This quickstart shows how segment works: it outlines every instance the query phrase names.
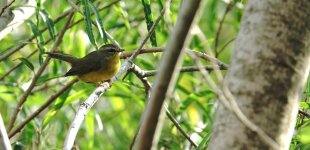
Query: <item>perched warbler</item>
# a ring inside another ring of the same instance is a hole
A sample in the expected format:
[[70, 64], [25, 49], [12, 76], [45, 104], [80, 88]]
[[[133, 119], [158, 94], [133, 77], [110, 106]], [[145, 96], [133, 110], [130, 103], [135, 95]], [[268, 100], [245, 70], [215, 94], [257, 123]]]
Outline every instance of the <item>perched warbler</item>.
[[66, 76], [71, 76], [76, 75], [82, 81], [88, 83], [92, 83], [99, 84], [103, 81], [108, 81], [110, 82], [112, 77], [119, 71], [120, 65], [120, 53], [124, 51], [124, 50], [119, 48], [119, 47], [112, 44], [107, 44], [99, 48], [99, 50], [91, 52], [84, 57], [82, 58], [77, 58], [69, 55], [57, 53], [49, 52], [45, 52], [52, 58], [58, 59], [69, 63], [70, 63], [72, 67], [65, 75]]

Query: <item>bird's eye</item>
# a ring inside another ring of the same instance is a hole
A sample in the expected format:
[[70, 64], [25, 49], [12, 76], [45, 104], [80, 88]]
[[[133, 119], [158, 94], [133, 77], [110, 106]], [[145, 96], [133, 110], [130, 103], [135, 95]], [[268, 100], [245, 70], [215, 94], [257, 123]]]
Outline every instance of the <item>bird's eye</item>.
[[113, 49], [109, 49], [108, 52], [113, 53], [116, 51]]

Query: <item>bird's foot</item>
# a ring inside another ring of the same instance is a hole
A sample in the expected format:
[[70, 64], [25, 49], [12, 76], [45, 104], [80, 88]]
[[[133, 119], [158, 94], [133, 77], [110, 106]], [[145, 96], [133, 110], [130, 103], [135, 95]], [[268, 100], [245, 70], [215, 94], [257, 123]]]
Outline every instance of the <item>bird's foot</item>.
[[110, 79], [106, 80], [105, 80], [98, 83], [97, 86], [98, 87], [102, 86], [103, 87], [105, 82], [108, 82], [110, 87], [112, 86], [112, 80]]

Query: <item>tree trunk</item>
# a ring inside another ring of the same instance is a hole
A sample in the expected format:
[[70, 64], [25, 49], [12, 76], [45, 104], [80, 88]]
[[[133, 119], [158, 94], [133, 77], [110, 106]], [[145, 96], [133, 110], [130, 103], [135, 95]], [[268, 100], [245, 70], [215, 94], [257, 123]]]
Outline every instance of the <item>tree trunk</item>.
[[[263, 130], [280, 145], [279, 149], [288, 149], [293, 133], [302, 91], [309, 73], [310, 63], [310, 0], [300, 0], [296, 1], [290, 0], [250, 0], [246, 8], [241, 25], [238, 37], [235, 44], [232, 62], [226, 77], [229, 89], [234, 96], [242, 112], [254, 123]], [[256, 133], [248, 129], [243, 123], [238, 120], [236, 116], [221, 104], [218, 108], [211, 141], [209, 145], [210, 150], [252, 149], [272, 149], [265, 143], [264, 143]]]

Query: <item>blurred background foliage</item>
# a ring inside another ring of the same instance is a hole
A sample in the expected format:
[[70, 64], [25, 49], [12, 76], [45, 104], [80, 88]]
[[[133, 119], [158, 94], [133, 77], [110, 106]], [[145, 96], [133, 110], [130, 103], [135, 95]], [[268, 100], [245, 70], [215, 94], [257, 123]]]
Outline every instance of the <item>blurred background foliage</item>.
[[[132, 72], [127, 77], [114, 83], [111, 89], [102, 96], [88, 114], [76, 138], [76, 145], [81, 149], [128, 149], [137, 130], [146, 101], [143, 84]], [[27, 43], [27, 45], [6, 59], [1, 62], [0, 69], [0, 112], [7, 126], [18, 102], [30, 83], [36, 71], [41, 66], [40, 59], [46, 59], [45, 55], [40, 56], [38, 52], [28, 58], [29, 54], [38, 49], [49, 51], [55, 42], [53, 38], [63, 28], [67, 15], [57, 23], [44, 21], [40, 14], [39, 10], [28, 21], [0, 41], [0, 55], [3, 55], [19, 44]], [[61, 149], [68, 129], [78, 107], [96, 87], [94, 85], [78, 82], [57, 98], [56, 102], [52, 104], [26, 126], [20, 134], [12, 139], [14, 148], [31, 149]], [[181, 73], [178, 79], [173, 96], [170, 101], [169, 109], [181, 126], [202, 149], [206, 147], [211, 134], [214, 113], [216, 106], [216, 96], [202, 80], [202, 76], [198, 71], [188, 73]], [[165, 4], [165, 0], [120, 1], [116, 0], [99, 1], [93, 0], [92, 3], [97, 10], [105, 30], [127, 51], [132, 51], [139, 46], [141, 42], [146, 35], [151, 23], [156, 20]], [[202, 52], [206, 51], [203, 47], [206, 43], [220, 60], [229, 64], [233, 46], [240, 24], [246, 1], [242, 0], [236, 0], [232, 2], [228, 0], [206, 0], [198, 25], [194, 26], [192, 33], [193, 37], [190, 43], [190, 49]], [[51, 60], [48, 66], [40, 77], [17, 119], [15, 126], [17, 125], [39, 108], [51, 95], [55, 93], [74, 77], [61, 77], [71, 66], [57, 60]], [[82, 14], [76, 13], [73, 18], [73, 23], [81, 19], [83, 20], [67, 30], [59, 47], [62, 52], [78, 57], [82, 57], [96, 49], [89, 37], [89, 33], [86, 28], [86, 22]], [[165, 47], [178, 16], [181, 0], [173, 0], [172, 4], [155, 30], [155, 34], [145, 47]], [[189, 143], [168, 118], [166, 118], [159, 145], [167, 149], [183, 149], [192, 148]], [[299, 114], [293, 139], [291, 143], [291, 149], [310, 149], [310, 122], [306, 115]], [[50, 19], [54, 20], [72, 8], [66, 1], [41, 1], [37, 0], [38, 4], [36, 9], [44, 11]], [[155, 70], [162, 53], [140, 54], [135, 60], [135, 64], [146, 70]], [[308, 82], [300, 107], [303, 112], [309, 110], [310, 83]], [[92, 31], [95, 42], [99, 45], [105, 43], [98, 29], [93, 26]], [[191, 59], [187, 55], [182, 66], [193, 66]], [[7, 75], [5, 74], [19, 63], [23, 64]], [[33, 35], [37, 36], [37, 40], [26, 41]], [[49, 28], [43, 32], [35, 32], [45, 27]], [[22, 2], [18, 1], [12, 5], [17, 7]], [[97, 21], [94, 14], [90, 20]], [[80, 1], [76, 1], [81, 8], [83, 7]], [[154, 77], [149, 77], [149, 81], [153, 82]], [[198, 36], [203, 36], [206, 40], [204, 41]], [[209, 62], [202, 61], [206, 66]]]

